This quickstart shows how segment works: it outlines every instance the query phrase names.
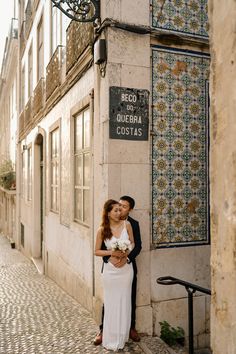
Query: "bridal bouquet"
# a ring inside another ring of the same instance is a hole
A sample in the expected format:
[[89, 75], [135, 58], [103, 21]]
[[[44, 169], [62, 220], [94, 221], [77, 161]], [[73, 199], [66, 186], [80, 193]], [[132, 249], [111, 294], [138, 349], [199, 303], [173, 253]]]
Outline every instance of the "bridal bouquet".
[[112, 241], [111, 243], [111, 247], [112, 251], [120, 250], [121, 251], [124, 253], [129, 250], [130, 251], [132, 250], [132, 246], [130, 241], [128, 240], [119, 240], [115, 241]]

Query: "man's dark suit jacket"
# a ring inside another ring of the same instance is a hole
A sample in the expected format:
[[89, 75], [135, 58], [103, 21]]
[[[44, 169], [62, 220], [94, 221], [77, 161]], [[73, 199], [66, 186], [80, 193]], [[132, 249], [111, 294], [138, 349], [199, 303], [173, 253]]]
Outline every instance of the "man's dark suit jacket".
[[[128, 215], [128, 219], [127, 219], [130, 223], [132, 227], [134, 240], [135, 245], [133, 249], [130, 253], [128, 257], [132, 263], [134, 271], [134, 274], [137, 274], [137, 267], [135, 259], [136, 257], [140, 252], [142, 248], [142, 245], [140, 231], [139, 222], [129, 216]], [[104, 256], [103, 259], [104, 262], [107, 263], [109, 259], [109, 256]], [[106, 247], [104, 242], [103, 241], [102, 248], [102, 249], [106, 250]]]
[[137, 267], [135, 258], [140, 252], [142, 248], [142, 245], [140, 231], [139, 222], [129, 216], [128, 215], [128, 220], [130, 223], [132, 227], [134, 240], [135, 245], [133, 249], [130, 253], [128, 257], [132, 263], [133, 265], [134, 271], [137, 275]]

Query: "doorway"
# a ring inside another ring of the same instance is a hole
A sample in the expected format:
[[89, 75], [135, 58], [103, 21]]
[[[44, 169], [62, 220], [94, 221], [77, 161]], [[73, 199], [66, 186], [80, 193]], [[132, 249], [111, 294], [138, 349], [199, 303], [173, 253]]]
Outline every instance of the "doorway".
[[33, 204], [34, 208], [33, 212], [34, 218], [34, 232], [32, 248], [32, 257], [35, 264], [40, 273], [43, 273], [44, 245], [44, 169], [45, 165], [44, 160], [44, 137], [40, 132], [35, 139], [34, 150], [34, 167], [33, 174], [34, 178], [33, 197], [34, 202]]

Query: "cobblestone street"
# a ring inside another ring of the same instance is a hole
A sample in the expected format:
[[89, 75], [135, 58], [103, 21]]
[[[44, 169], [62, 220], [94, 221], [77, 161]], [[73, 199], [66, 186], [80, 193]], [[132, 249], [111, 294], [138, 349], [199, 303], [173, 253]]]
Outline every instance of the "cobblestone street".
[[[93, 340], [98, 328], [95, 322], [86, 310], [52, 281], [43, 275], [39, 274], [33, 264], [16, 249], [11, 249], [9, 242], [4, 236], [0, 235], [0, 337], [0, 354], [47, 354], [52, 353], [56, 354], [97, 353], [109, 353], [102, 346], [96, 347], [93, 344]], [[167, 354], [171, 352], [161, 343], [155, 342], [155, 351], [150, 351], [146, 345], [147, 339], [143, 337], [141, 343], [137, 344], [131, 341], [126, 346], [120, 353], [154, 353]]]

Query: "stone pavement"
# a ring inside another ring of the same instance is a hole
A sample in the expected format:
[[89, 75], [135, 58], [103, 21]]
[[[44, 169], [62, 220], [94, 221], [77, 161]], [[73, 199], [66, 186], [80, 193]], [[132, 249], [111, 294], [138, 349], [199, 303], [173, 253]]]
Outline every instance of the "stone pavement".
[[[93, 345], [93, 340], [98, 328], [88, 311], [84, 309], [81, 305], [68, 295], [51, 280], [45, 276], [38, 273], [34, 265], [16, 249], [11, 249], [9, 241], [4, 236], [0, 234], [0, 354], [60, 354], [111, 353], [100, 346], [97, 347]], [[170, 349], [156, 337], [143, 337], [139, 344], [129, 341], [123, 351], [118, 352], [123, 353], [170, 354], [174, 352]]]

